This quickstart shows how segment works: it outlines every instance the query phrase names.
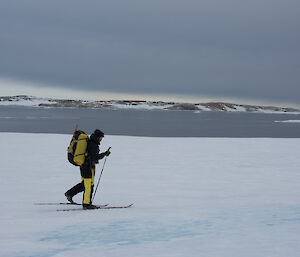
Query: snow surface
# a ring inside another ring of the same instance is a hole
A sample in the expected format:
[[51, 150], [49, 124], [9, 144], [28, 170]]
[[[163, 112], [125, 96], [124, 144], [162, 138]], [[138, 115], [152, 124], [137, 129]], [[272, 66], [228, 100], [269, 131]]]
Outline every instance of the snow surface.
[[229, 108], [228, 106], [224, 106], [225, 110], [228, 112], [247, 112], [246, 108], [243, 106], [234, 105], [232, 106], [236, 109]]
[[276, 122], [289, 123], [300, 123], [300, 120], [286, 120], [282, 121], [274, 121]]
[[37, 99], [33, 98], [33, 99], [26, 100], [24, 99], [20, 99], [9, 101], [0, 101], [0, 106], [21, 106], [36, 107], [40, 105], [41, 104], [55, 104], [55, 102], [52, 102], [46, 99]]
[[131, 103], [125, 104], [111, 103], [112, 107], [118, 109], [125, 109], [142, 110], [165, 110], [163, 109], [173, 106], [168, 104], [162, 105], [150, 105], [146, 103], [130, 104]]
[[[65, 201], [64, 192], [80, 180], [79, 169], [66, 162], [66, 149], [71, 136], [66, 135], [44, 134], [0, 133], [1, 147], [0, 151], [2, 163], [1, 168], [0, 256], [10, 257], [29, 256], [35, 257], [94, 256], [124, 257], [128, 256], [191, 257], [205, 256], [274, 257], [299, 256], [300, 243], [300, 139], [212, 138], [151, 138], [120, 136], [106, 136], [101, 144], [104, 151], [110, 146], [112, 153], [107, 160], [98, 192], [94, 203], [109, 203], [114, 206], [135, 202], [132, 208], [126, 209], [61, 212], [55, 211], [64, 207], [33, 205], [39, 202], [56, 202]], [[98, 165], [96, 181], [99, 175], [103, 161]], [[81, 195], [74, 198], [81, 202]]]

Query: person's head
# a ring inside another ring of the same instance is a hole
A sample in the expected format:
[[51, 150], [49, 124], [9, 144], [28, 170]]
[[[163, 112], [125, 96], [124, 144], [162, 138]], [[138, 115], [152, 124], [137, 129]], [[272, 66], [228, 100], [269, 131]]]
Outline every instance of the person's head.
[[101, 130], [97, 129], [94, 131], [94, 134], [97, 138], [99, 141], [100, 143], [102, 139], [103, 139], [104, 135], [104, 134]]

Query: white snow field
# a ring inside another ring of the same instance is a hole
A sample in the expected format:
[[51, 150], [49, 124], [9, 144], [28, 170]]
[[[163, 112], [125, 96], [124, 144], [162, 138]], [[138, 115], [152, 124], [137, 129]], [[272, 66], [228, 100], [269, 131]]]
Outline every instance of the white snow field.
[[[291, 257], [300, 256], [300, 139], [228, 138], [150, 138], [122, 136], [106, 136], [102, 142], [102, 150], [112, 147], [112, 154], [108, 157], [97, 194], [94, 202], [113, 205], [120, 205], [134, 203], [133, 207], [127, 209], [89, 210], [59, 212], [55, 210], [66, 208], [81, 208], [77, 206], [40, 206], [33, 203], [50, 202], [65, 202], [64, 192], [80, 180], [79, 169], [66, 161], [66, 149], [72, 135], [5, 133], [0, 133], [1, 176], [0, 249], [0, 256], [11, 257], [87, 256], [116, 257], [150, 256], [161, 257], [224, 257]], [[103, 160], [97, 167], [96, 182], [102, 168]], [[83, 195], [77, 195], [74, 200], [80, 202]]]

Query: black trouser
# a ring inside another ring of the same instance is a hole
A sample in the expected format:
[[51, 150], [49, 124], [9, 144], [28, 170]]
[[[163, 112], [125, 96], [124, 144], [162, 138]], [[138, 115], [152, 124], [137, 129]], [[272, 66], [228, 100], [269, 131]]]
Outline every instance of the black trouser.
[[83, 205], [87, 205], [91, 204], [92, 195], [93, 193], [94, 183], [95, 167], [93, 167], [88, 163], [90, 162], [85, 162], [81, 167], [80, 165], [80, 169], [82, 180], [82, 181], [67, 191], [66, 194], [72, 197], [81, 192], [84, 192], [83, 197]]

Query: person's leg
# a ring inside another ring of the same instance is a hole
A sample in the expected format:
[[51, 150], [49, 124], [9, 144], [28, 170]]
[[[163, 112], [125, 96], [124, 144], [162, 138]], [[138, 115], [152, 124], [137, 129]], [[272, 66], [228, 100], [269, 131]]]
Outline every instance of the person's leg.
[[84, 188], [83, 201], [83, 207], [90, 207], [91, 205], [91, 200], [93, 191], [94, 179], [94, 173], [92, 168], [91, 168], [89, 163], [85, 163], [85, 164], [81, 166], [80, 171], [81, 169], [81, 174], [83, 181]]
[[66, 198], [67, 196], [68, 201], [73, 202], [72, 198], [77, 194], [84, 191], [84, 185], [83, 181], [79, 183], [70, 189], [65, 193]]
[[83, 179], [84, 183], [84, 189], [83, 202], [83, 206], [85, 207], [89, 205], [91, 205], [92, 189], [92, 179], [90, 178], [85, 178]]

